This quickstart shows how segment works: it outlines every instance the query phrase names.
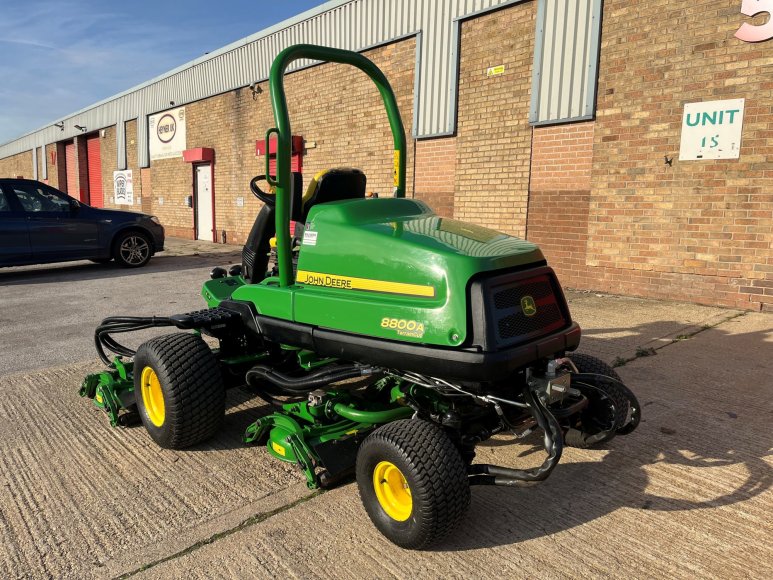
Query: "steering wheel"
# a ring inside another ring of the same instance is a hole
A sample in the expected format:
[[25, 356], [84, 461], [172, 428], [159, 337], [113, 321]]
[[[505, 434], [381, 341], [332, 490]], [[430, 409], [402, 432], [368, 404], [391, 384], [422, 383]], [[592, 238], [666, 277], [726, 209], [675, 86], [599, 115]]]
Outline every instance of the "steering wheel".
[[271, 191], [267, 192], [260, 189], [257, 184], [260, 181], [266, 181], [266, 175], [257, 175], [250, 182], [250, 188], [253, 194], [263, 203], [272, 207], [275, 206], [276, 200], [275, 190], [271, 186]]

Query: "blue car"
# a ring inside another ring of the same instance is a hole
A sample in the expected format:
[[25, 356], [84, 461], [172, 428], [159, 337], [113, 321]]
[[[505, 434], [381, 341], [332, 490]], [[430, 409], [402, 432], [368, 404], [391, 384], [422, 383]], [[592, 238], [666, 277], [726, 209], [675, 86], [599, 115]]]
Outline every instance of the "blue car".
[[61, 191], [35, 180], [0, 178], [0, 267], [88, 259], [102, 264], [114, 260], [122, 266], [129, 268], [144, 266], [155, 253], [164, 250], [164, 230], [157, 217], [134, 212], [94, 208], [76, 200]]

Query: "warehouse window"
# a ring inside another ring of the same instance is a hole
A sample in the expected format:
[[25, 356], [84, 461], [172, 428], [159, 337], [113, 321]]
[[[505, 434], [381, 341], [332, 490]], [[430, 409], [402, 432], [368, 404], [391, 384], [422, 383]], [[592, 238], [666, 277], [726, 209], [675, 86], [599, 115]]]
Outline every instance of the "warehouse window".
[[532, 125], [554, 124], [595, 118], [597, 77], [603, 0], [540, 0], [538, 5], [533, 70], [531, 106], [529, 120]]

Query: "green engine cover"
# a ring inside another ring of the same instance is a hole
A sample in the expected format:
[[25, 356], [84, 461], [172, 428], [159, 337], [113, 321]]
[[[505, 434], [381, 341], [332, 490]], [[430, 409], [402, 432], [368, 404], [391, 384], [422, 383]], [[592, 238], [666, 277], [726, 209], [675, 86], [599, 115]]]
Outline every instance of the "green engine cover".
[[[438, 216], [422, 201], [400, 198], [349, 200], [318, 205], [311, 209], [299, 255], [296, 282], [292, 287], [280, 288], [276, 280], [271, 278], [250, 286], [235, 277], [207, 282], [203, 292], [211, 306], [217, 305], [226, 293], [234, 299], [253, 302], [261, 314], [331, 329], [394, 340], [448, 346], [460, 345], [467, 337], [467, 285], [476, 274], [543, 262], [544, 257], [536, 245], [496, 231]], [[230, 279], [228, 290], [219, 287]]]

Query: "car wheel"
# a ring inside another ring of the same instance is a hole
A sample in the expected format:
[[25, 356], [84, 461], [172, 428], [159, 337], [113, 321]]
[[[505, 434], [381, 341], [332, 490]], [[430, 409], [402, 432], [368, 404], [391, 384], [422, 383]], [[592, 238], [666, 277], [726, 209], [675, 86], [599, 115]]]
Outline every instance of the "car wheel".
[[120, 233], [115, 242], [113, 257], [117, 263], [124, 267], [131, 268], [144, 266], [150, 260], [151, 254], [151, 248], [150, 241], [147, 235], [143, 233], [135, 231]]

